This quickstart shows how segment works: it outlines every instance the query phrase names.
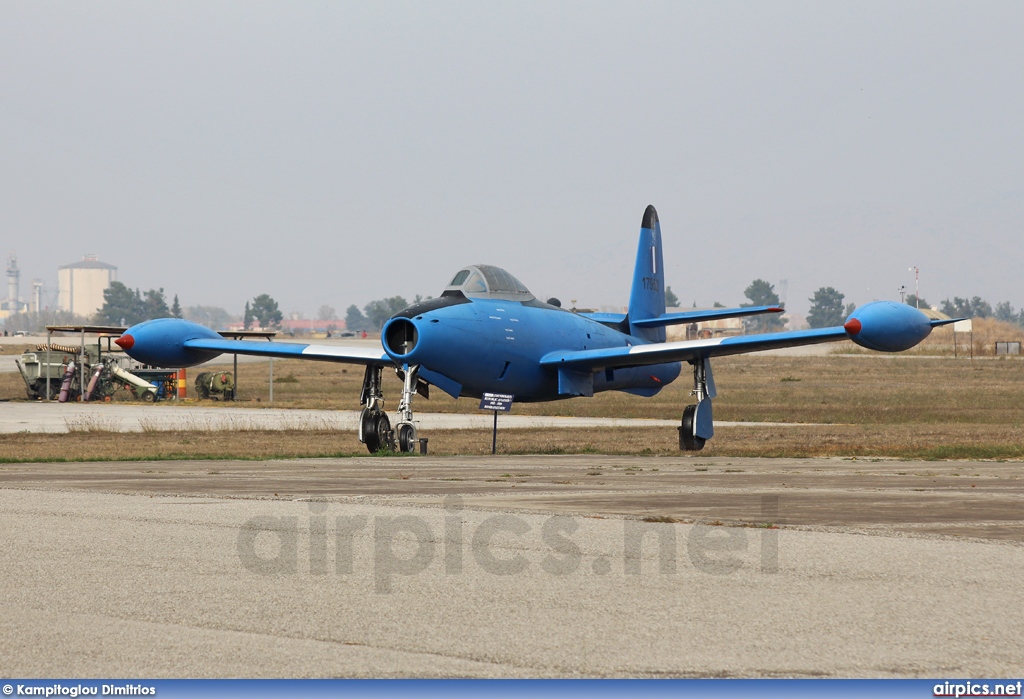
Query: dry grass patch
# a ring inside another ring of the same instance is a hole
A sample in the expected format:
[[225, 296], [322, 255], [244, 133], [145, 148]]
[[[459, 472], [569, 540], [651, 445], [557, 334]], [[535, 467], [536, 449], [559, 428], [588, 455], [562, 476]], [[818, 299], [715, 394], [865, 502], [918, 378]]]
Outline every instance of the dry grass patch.
[[[190, 431], [134, 433], [130, 435], [96, 430], [64, 434], [21, 433], [0, 435], [1, 462], [196, 459], [248, 459], [257, 460], [302, 457], [360, 457], [368, 454], [351, 433], [319, 430], [194, 432]], [[711, 456], [808, 457], [834, 456], [889, 457], [912, 459], [1024, 459], [1024, 450], [1019, 431], [1008, 427], [909, 426], [842, 426], [776, 428], [760, 427], [722, 428], [702, 452], [689, 454], [695, 458]], [[498, 453], [508, 455], [531, 454], [602, 454], [679, 456], [677, 435], [670, 427], [643, 431], [632, 428], [591, 428], [575, 430], [545, 429], [498, 431]], [[485, 455], [491, 452], [490, 430], [441, 430], [428, 433], [430, 456]], [[418, 458], [411, 455], [395, 455], [395, 458]]]
[[[956, 423], [1024, 425], [1021, 399], [1024, 394], [1024, 360], [955, 360], [951, 358], [923, 358], [875, 354], [871, 357], [849, 356], [803, 357], [747, 356], [718, 358], [712, 362], [719, 395], [715, 402], [715, 419], [729, 421], [848, 424], [895, 423]], [[299, 360], [275, 360], [274, 373], [295, 379], [283, 384], [275, 382], [273, 407], [356, 409], [363, 373], [361, 368]], [[684, 405], [691, 402], [689, 376], [684, 375], [652, 399], [616, 392], [547, 403], [516, 403], [513, 410], [516, 414], [594, 417], [678, 418]], [[206, 406], [272, 407], [268, 400], [268, 365], [262, 362], [239, 364], [239, 403], [202, 402]], [[429, 400], [417, 396], [414, 406], [423, 412], [478, 413], [478, 399], [453, 399], [434, 387]], [[386, 408], [394, 411], [402, 385], [392, 372], [385, 371]]]
[[[749, 356], [720, 358], [712, 361], [719, 395], [714, 404], [717, 421], [805, 423], [798, 427], [718, 427], [716, 436], [701, 454], [735, 456], [891, 456], [906, 458], [1024, 458], [1024, 361], [878, 356], [783, 357]], [[360, 455], [366, 452], [353, 433], [335, 431], [329, 423], [311, 425], [300, 415], [290, 431], [264, 431], [256, 422], [240, 419], [232, 424], [232, 432], [203, 431], [199, 423], [169, 434], [147, 429], [140, 435], [110, 435], [100, 414], [94, 424], [78, 425], [74, 435], [0, 435], [0, 453], [5, 459], [260, 458]], [[499, 420], [499, 451], [506, 454], [546, 453], [679, 454], [677, 432], [671, 428], [501, 430]], [[337, 409], [356, 409], [363, 372], [357, 367], [298, 360], [275, 360], [274, 373], [290, 380], [275, 385], [274, 407]], [[540, 404], [516, 403], [513, 413], [534, 415], [663, 418], [678, 419], [684, 405], [691, 402], [689, 377], [685, 375], [651, 399], [618, 393]], [[431, 454], [484, 454], [490, 451], [490, 431], [427, 431]], [[203, 401], [202, 405], [223, 408], [267, 406], [268, 365], [264, 362], [239, 364], [240, 401], [234, 404]], [[477, 399], [454, 399], [435, 389], [429, 400], [417, 398], [416, 409], [426, 412], [479, 413]], [[0, 399], [25, 399], [19, 374], [0, 374]], [[401, 385], [392, 372], [385, 372], [387, 408], [394, 411]], [[152, 410], [187, 410], [187, 406], [172, 403], [152, 405]]]

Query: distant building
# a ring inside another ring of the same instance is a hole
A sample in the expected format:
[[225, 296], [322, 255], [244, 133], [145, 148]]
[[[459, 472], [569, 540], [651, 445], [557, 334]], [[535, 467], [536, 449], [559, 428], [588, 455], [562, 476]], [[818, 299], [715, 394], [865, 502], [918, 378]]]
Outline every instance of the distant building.
[[117, 277], [117, 267], [100, 261], [95, 255], [86, 255], [81, 261], [58, 267], [58, 309], [86, 317], [94, 315], [104, 304], [104, 292]]
[[20, 272], [17, 265], [16, 255], [12, 252], [9, 256], [6, 274], [8, 285], [8, 295], [6, 299], [0, 303], [0, 319], [6, 318], [13, 314], [19, 313], [27, 310], [26, 304], [19, 298], [19, 286]]

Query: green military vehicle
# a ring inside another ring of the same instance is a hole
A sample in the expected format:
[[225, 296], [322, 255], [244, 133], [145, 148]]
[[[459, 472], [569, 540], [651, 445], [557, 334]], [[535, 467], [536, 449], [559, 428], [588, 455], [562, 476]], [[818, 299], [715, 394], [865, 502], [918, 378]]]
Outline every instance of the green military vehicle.
[[195, 386], [198, 396], [203, 399], [223, 400], [227, 401], [234, 400], [234, 381], [232, 372], [201, 372], [195, 379]]

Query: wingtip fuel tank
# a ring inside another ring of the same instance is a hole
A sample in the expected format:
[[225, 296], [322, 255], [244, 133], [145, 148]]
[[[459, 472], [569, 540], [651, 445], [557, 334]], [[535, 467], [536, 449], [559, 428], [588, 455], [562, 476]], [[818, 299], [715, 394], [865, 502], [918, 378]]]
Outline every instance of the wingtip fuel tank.
[[160, 367], [190, 367], [212, 359], [221, 353], [217, 352], [185, 347], [184, 343], [189, 340], [204, 338], [211, 339], [222, 339], [220, 334], [206, 327], [186, 320], [174, 318], [162, 318], [142, 322], [130, 328], [115, 341], [130, 357], [145, 364]]
[[860, 346], [873, 350], [885, 352], [900, 352], [915, 346], [929, 336], [932, 327], [928, 318], [918, 310], [906, 304], [890, 301], [876, 301], [860, 307], [851, 314], [843, 326], [851, 340]]

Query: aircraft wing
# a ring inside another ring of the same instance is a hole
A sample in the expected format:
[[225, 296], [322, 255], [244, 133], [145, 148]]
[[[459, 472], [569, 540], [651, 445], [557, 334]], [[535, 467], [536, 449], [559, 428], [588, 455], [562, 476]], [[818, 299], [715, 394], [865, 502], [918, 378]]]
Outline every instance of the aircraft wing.
[[186, 339], [182, 344], [184, 348], [222, 353], [264, 356], [275, 358], [297, 358], [349, 363], [365, 365], [393, 365], [392, 361], [383, 350], [379, 348], [287, 343], [205, 338]]
[[821, 329], [649, 344], [641, 344], [625, 347], [575, 351], [557, 351], [546, 354], [541, 360], [540, 365], [581, 371], [591, 371], [609, 368], [649, 365], [752, 352], [771, 349], [839, 341], [850, 338], [843, 326]]
[[593, 371], [608, 368], [649, 365], [680, 361], [691, 361], [712, 357], [838, 341], [848, 339], [865, 348], [886, 352], [903, 351], [919, 343], [936, 327], [952, 323], [958, 319], [931, 320], [912, 307], [892, 302], [880, 301], [862, 306], [849, 317], [844, 325], [826, 328], [673, 342], [642, 344], [614, 348], [574, 351], [554, 351], [543, 356], [540, 365], [574, 371]]

